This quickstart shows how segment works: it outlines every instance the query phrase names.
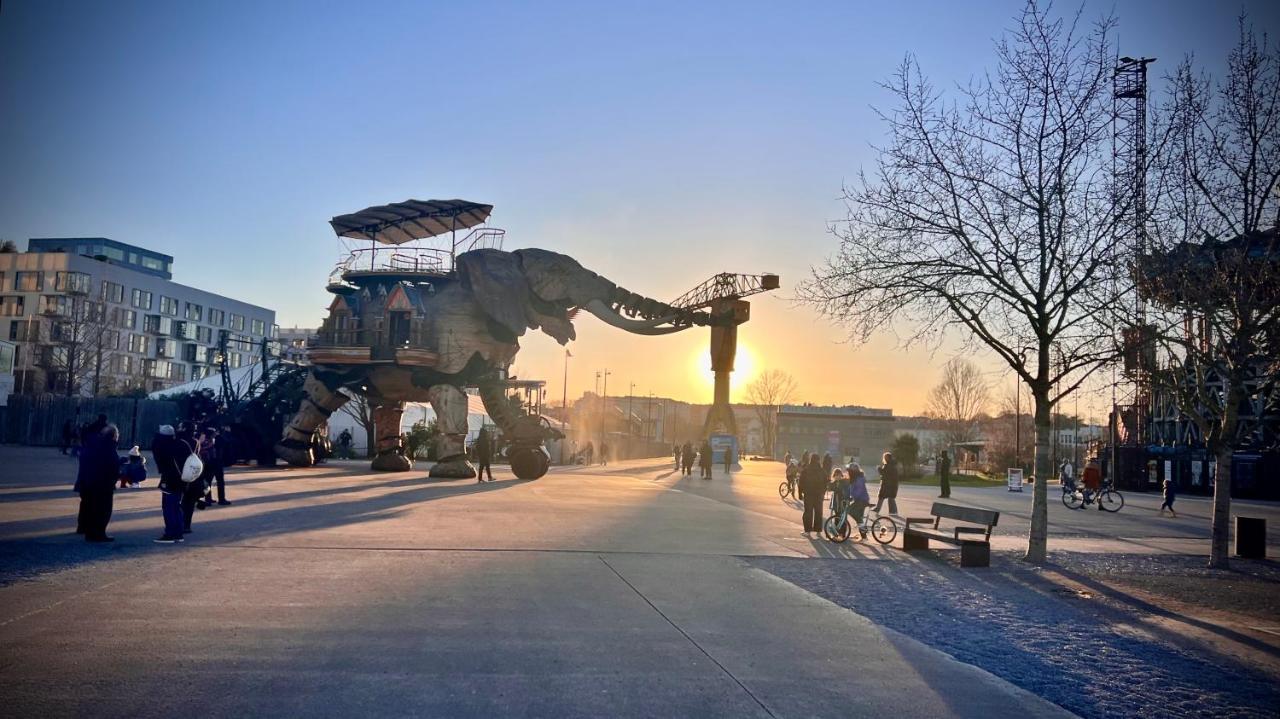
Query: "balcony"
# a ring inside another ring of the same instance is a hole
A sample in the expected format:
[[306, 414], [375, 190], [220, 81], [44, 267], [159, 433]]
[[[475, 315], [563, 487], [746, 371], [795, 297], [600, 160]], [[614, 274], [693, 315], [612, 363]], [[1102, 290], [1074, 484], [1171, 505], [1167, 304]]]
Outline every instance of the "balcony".
[[361, 277], [374, 276], [390, 276], [411, 279], [422, 279], [447, 276], [452, 274], [454, 258], [458, 254], [477, 249], [501, 249], [505, 238], [505, 230], [497, 228], [476, 228], [461, 240], [451, 243], [448, 247], [398, 246], [375, 246], [353, 250], [345, 259], [337, 264], [330, 275], [328, 285], [329, 291], [339, 294], [355, 290], [355, 284]]

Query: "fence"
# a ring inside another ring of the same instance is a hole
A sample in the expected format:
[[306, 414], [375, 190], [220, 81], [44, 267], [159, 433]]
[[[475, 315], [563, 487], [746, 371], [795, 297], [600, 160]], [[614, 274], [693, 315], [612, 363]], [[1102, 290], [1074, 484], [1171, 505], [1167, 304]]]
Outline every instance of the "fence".
[[100, 413], [120, 429], [120, 446], [127, 447], [136, 444], [147, 450], [159, 424], [175, 424], [180, 410], [178, 404], [172, 401], [120, 398], [34, 397], [14, 395], [9, 397], [7, 407], [0, 407], [0, 442], [33, 445], [57, 446], [62, 442], [63, 426], [68, 419], [76, 426], [94, 421]]

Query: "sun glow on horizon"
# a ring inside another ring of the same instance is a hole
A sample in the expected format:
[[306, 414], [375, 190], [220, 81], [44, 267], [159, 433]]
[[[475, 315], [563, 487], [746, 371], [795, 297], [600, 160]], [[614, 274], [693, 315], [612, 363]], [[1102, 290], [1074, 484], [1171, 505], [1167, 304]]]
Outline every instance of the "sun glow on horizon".
[[[739, 340], [735, 356], [734, 368], [730, 376], [730, 402], [743, 402], [746, 386], [755, 379], [760, 367], [758, 354], [750, 344]], [[713, 400], [714, 386], [714, 373], [711, 368], [711, 360], [707, 346], [700, 346], [691, 358], [694, 374], [698, 379], [694, 386], [698, 394], [696, 401], [709, 402]]]

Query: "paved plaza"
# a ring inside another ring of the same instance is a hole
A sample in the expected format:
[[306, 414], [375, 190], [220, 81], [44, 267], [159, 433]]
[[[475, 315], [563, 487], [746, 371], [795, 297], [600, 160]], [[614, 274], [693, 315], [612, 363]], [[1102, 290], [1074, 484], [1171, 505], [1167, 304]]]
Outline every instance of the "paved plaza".
[[[117, 491], [111, 545], [87, 545], [74, 535], [73, 460], [47, 448], [0, 447], [0, 645], [5, 646], [2, 703], [15, 716], [344, 716], [367, 715], [448, 716], [1087, 716], [1107, 713], [1269, 715], [1280, 700], [1280, 621], [1275, 604], [1280, 577], [1274, 561], [1241, 562], [1226, 579], [1200, 570], [1208, 544], [1208, 500], [1183, 496], [1178, 520], [1156, 517], [1157, 496], [1130, 494], [1121, 514], [1068, 510], [1050, 493], [1052, 563], [1041, 570], [1020, 564], [1032, 496], [995, 488], [957, 488], [952, 501], [1001, 511], [991, 569], [960, 569], [955, 550], [912, 554], [869, 543], [810, 541], [800, 533], [799, 506], [777, 497], [778, 463], [748, 462], [730, 477], [683, 478], [660, 459], [554, 470], [541, 480], [521, 482], [500, 469], [497, 483], [428, 480], [423, 472], [372, 474], [363, 463], [337, 462], [310, 470], [237, 468], [227, 475], [232, 506], [200, 511], [185, 545], [154, 545], [161, 524], [155, 488]], [[1132, 676], [1164, 666], [1159, 685], [1089, 681], [1065, 697], [1076, 651], [1084, 664], [1107, 656]], [[1280, 507], [1239, 501], [1236, 512], [1268, 519], [1269, 556], [1276, 557]], [[1196, 686], [1197, 676], [1225, 666], [1237, 680], [1239, 692], [1219, 695]], [[937, 489], [904, 485], [902, 515], [926, 514]]]

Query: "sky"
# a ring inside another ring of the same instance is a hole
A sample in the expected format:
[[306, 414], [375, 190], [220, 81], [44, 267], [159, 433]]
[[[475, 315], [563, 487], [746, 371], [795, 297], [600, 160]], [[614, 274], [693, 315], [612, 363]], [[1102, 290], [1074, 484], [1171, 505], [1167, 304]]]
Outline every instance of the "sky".
[[[938, 85], [950, 86], [994, 66], [992, 43], [1023, 6], [1020, 2], [427, 3], [423, 2], [77, 2], [6, 0], [0, 8], [0, 238], [103, 236], [172, 254], [176, 281], [276, 309], [280, 326], [317, 327], [330, 298], [322, 287], [343, 249], [326, 222], [336, 215], [403, 199], [463, 198], [495, 205], [491, 225], [507, 229], [506, 248], [539, 247], [565, 253], [624, 287], [660, 299], [673, 299], [717, 272], [778, 273], [782, 289], [752, 298], [752, 320], [741, 328], [734, 400], [758, 371], [780, 368], [797, 378], [800, 401], [893, 408], [896, 414], [918, 414], [950, 351], [902, 348], [888, 332], [861, 346], [846, 343], [843, 331], [794, 301], [794, 286], [838, 246], [827, 227], [844, 216], [840, 186], [872, 163], [884, 130], [873, 109], [889, 102], [878, 85], [910, 51]], [[582, 314], [568, 364], [567, 397], [595, 389], [597, 372], [609, 369], [609, 393], [666, 396], [707, 403], [712, 395], [705, 329], [656, 338], [627, 335]], [[1157, 56], [1152, 79], [1190, 52], [1211, 69], [1220, 65], [1236, 36], [1236, 17], [1243, 7], [1260, 29], [1280, 30], [1273, 3], [1084, 2], [1086, 18], [1115, 11], [1121, 54]], [[525, 336], [515, 373], [548, 380], [548, 398], [561, 398], [565, 351], [546, 335]], [[1013, 390], [1012, 376], [977, 354], [1001, 397]]]

